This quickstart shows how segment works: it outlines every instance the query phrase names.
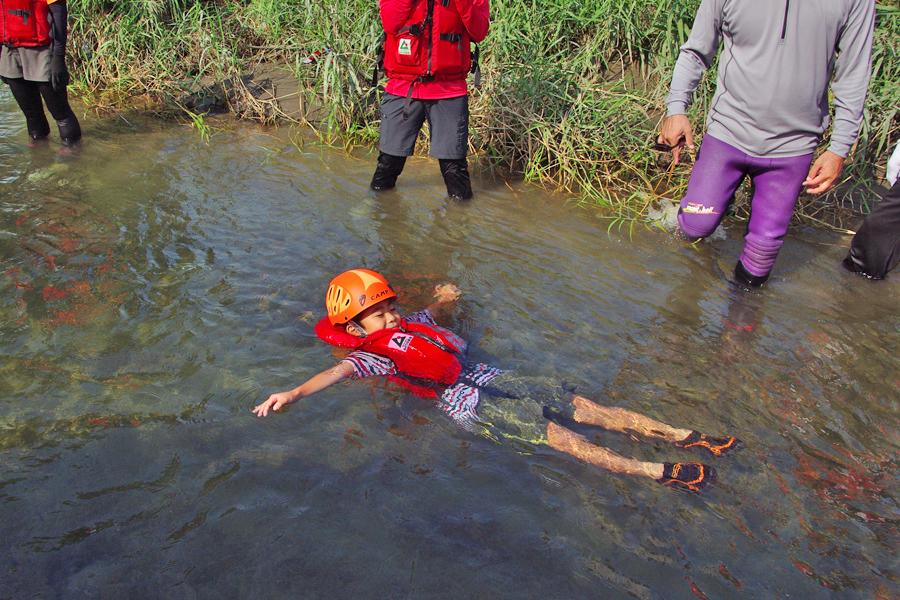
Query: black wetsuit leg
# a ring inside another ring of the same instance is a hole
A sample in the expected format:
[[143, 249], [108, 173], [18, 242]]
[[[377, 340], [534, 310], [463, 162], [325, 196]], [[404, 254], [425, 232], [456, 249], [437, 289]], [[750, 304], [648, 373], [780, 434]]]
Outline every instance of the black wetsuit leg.
[[47, 137], [50, 132], [50, 127], [43, 108], [39, 83], [27, 81], [23, 78], [11, 78], [3, 77], [3, 81], [9, 86], [14, 98], [25, 116], [28, 133], [35, 140]]
[[65, 143], [73, 143], [79, 140], [82, 134], [79, 122], [70, 105], [67, 98], [67, 91], [65, 87], [59, 90], [54, 89], [50, 82], [39, 82], [37, 84], [48, 110], [56, 121], [58, 126], [60, 137]]
[[843, 263], [848, 270], [863, 274], [873, 279], [881, 279], [900, 262], [900, 180], [898, 180], [878, 203], [864, 221], [852, 240], [849, 252]]

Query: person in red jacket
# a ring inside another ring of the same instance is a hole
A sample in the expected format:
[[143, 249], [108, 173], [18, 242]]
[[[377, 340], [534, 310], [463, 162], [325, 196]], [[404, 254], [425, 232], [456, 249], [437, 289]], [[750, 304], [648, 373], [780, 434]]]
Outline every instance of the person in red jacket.
[[57, 123], [61, 139], [68, 144], [76, 143], [81, 137], [80, 125], [68, 102], [66, 87], [69, 81], [65, 58], [67, 35], [67, 0], [0, 0], [0, 79], [9, 86], [15, 99], [25, 116], [29, 136], [36, 140], [46, 138], [51, 131], [44, 110], [41, 98]]
[[741, 441], [734, 437], [716, 438], [688, 429], [677, 428], [622, 408], [601, 406], [574, 393], [573, 387], [535, 377], [524, 377], [481, 363], [467, 361], [468, 343], [451, 331], [437, 325], [432, 315], [459, 297], [459, 290], [453, 285], [436, 286], [434, 305], [403, 318], [393, 304], [397, 296], [383, 275], [362, 268], [344, 272], [333, 279], [326, 294], [327, 316], [314, 328], [323, 341], [354, 350], [337, 365], [318, 374], [293, 390], [272, 394], [252, 411], [260, 418], [344, 380], [381, 376], [437, 403], [438, 407], [463, 428], [496, 440], [502, 437], [528, 446], [545, 445], [612, 472], [650, 477], [665, 485], [699, 491], [711, 485], [716, 478], [715, 469], [697, 462], [659, 463], [626, 458], [594, 444], [573, 429], [587, 424], [625, 433], [635, 432], [671, 443], [678, 448], [698, 450], [719, 457], [741, 448]]
[[384, 70], [388, 78], [383, 99], [378, 162], [370, 187], [375, 190], [392, 189], [402, 171], [407, 157], [413, 154], [417, 136], [423, 124], [427, 119], [430, 135], [430, 155], [437, 159], [450, 197], [459, 200], [472, 198], [472, 193], [466, 158], [468, 147], [468, 92], [466, 78], [472, 63], [471, 42], [481, 42], [487, 34], [489, 26], [489, 0], [380, 0], [380, 15], [385, 32], [384, 51]]

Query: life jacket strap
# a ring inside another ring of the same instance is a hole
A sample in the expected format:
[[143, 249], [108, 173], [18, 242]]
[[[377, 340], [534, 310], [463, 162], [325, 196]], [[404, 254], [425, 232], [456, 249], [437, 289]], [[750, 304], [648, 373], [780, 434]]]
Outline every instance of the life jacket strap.
[[408, 120], [414, 85], [419, 82], [431, 82], [435, 80], [434, 76], [421, 76], [410, 82], [410, 85], [406, 97], [403, 110], [403, 121]]
[[473, 84], [477, 88], [481, 88], [480, 50], [478, 44], [475, 44], [475, 48], [471, 55], [471, 63], [470, 72], [475, 75]]
[[419, 332], [407, 330], [404, 326], [399, 329], [404, 333], [408, 334], [423, 340], [433, 345], [443, 351], [453, 355], [462, 363], [466, 362], [465, 357], [460, 352], [438, 340], [436, 340], [426, 335]]
[[407, 26], [398, 30], [397, 35], [408, 33], [414, 37], [418, 37], [424, 30], [425, 26], [428, 21], [427, 17], [424, 23], [415, 23]]
[[376, 48], [376, 57], [371, 86], [373, 88], [377, 87], [379, 71], [383, 71], [384, 67], [385, 51], [385, 43], [387, 39], [387, 35], [384, 31]]

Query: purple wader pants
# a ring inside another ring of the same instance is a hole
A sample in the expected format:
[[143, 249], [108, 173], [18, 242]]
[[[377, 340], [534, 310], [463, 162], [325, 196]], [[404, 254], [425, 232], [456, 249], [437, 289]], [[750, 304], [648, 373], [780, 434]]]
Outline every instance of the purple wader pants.
[[681, 201], [678, 220], [683, 232], [693, 238], [703, 238], [712, 234], [721, 221], [738, 187], [745, 175], [751, 177], [755, 190], [751, 205], [751, 215], [740, 261], [747, 272], [758, 278], [765, 278], [772, 269], [785, 235], [804, 180], [807, 176], [812, 158], [812, 154], [797, 157], [761, 158], [749, 155], [728, 144], [706, 135], [691, 174], [687, 191]]

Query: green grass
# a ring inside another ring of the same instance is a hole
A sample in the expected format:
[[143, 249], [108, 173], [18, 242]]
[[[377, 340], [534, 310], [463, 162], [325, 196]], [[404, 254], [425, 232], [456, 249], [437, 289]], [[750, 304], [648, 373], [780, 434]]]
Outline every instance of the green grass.
[[[471, 148], [476, 165], [571, 191], [579, 201], [605, 207], [609, 215], [624, 221], [640, 218], [657, 195], [678, 199], [687, 181], [689, 165], [667, 171], [668, 163], [648, 149], [664, 114], [666, 88], [678, 50], [687, 37], [699, 0], [492, 0], [492, 28], [482, 48], [482, 88], [471, 90]], [[272, 101], [260, 99], [240, 78], [263, 62], [291, 69], [300, 83], [302, 105], [311, 109], [306, 118], [324, 142], [345, 147], [374, 145], [378, 138], [379, 100], [370, 87], [375, 49], [381, 33], [376, 0], [347, 0], [340, 3], [300, 0], [69, 0], [71, 62], [77, 94], [99, 110], [118, 108], [135, 101], [160, 112], [180, 113], [179, 98], [203, 88], [224, 95], [234, 113], [267, 122], [280, 117]], [[859, 142], [845, 170], [846, 179], [864, 187], [874, 184], [900, 134], [900, 12], [895, 3], [878, 5], [872, 81]], [[704, 77], [691, 108], [691, 119], [699, 130], [714, 88], [715, 67]], [[823, 206], [840, 207], [842, 199], [833, 193], [827, 198], [806, 199], [801, 205], [819, 215]], [[314, 64], [305, 64], [302, 59], [327, 48]]]

